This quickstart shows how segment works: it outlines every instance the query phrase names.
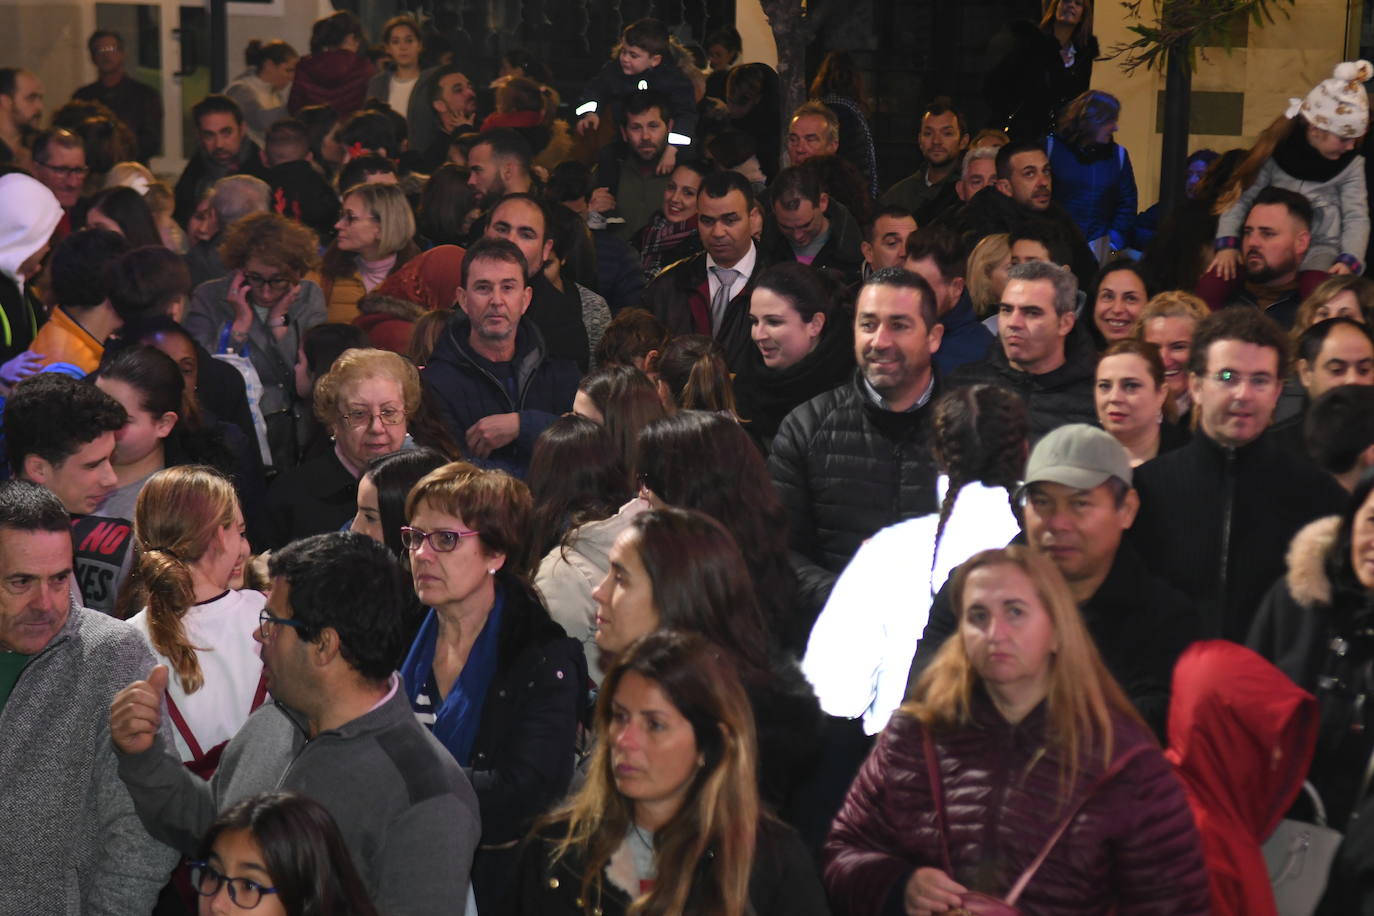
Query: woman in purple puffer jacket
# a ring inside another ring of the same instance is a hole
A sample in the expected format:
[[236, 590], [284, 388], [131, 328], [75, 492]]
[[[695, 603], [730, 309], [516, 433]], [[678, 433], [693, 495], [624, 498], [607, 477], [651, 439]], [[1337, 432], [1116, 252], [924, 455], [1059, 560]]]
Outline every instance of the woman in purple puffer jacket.
[[1104, 666], [1057, 567], [1025, 546], [978, 553], [956, 572], [952, 595], [961, 624], [919, 681], [910, 700], [894, 715], [852, 786], [825, 847], [824, 879], [834, 907], [851, 915], [899, 913], [919, 916], [956, 910], [975, 892], [1005, 901], [1024, 914], [1207, 914], [1210, 904], [1207, 873], [1185, 794], [1151, 735]]

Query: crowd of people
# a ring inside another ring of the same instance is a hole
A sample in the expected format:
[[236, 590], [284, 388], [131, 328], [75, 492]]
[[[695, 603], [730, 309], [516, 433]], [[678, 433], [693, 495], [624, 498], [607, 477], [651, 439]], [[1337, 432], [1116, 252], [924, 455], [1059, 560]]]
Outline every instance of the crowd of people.
[[[421, 19], [397, 16], [371, 37], [348, 11], [316, 21], [304, 56], [280, 39], [251, 41], [240, 77], [192, 107], [197, 149], [179, 177], [149, 171], [163, 144], [158, 99], [125, 71], [122, 36], [102, 29], [88, 43], [99, 78], [47, 119], [38, 76], [0, 68], [0, 381], [5, 469], [0, 511], [0, 914], [640, 914], [1351, 913], [1374, 903], [1374, 703], [1374, 282], [1362, 277], [1369, 244], [1367, 61], [1340, 63], [1246, 149], [1195, 154], [1183, 206], [1142, 210], [1116, 98], [1091, 88], [1092, 0], [1050, 0], [1043, 22], [1009, 24], [997, 73], [1015, 72], [1022, 95], [990, 125], [971, 125], [954, 99], [936, 98], [919, 115], [920, 165], [909, 175], [879, 175], [862, 76], [847, 53], [828, 54], [803, 105], [785, 113], [775, 71], [743, 60], [733, 28], [692, 43], [651, 18], [629, 24], [602, 70], [565, 105], [544, 62], [516, 48], [495, 74], [474, 72]], [[1284, 820], [1344, 835], [1340, 844], [1286, 844]]]

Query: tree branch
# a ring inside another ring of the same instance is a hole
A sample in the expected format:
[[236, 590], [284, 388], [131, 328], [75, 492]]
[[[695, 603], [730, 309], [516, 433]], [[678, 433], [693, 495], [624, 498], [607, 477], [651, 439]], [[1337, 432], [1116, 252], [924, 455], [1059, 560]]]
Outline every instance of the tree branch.
[[1147, 24], [1142, 19], [1143, 0], [1121, 0], [1127, 16], [1140, 22], [1127, 28], [1139, 38], [1114, 46], [1107, 55], [1108, 59], [1122, 58], [1121, 67], [1128, 75], [1143, 67], [1149, 70], [1162, 67], [1170, 53], [1182, 54], [1190, 71], [1194, 68], [1197, 49], [1207, 47], [1222, 47], [1229, 53], [1231, 49], [1231, 28], [1238, 17], [1246, 17], [1259, 26], [1275, 22], [1275, 12], [1290, 16], [1289, 7], [1295, 7], [1296, 0], [1153, 0], [1154, 22]]

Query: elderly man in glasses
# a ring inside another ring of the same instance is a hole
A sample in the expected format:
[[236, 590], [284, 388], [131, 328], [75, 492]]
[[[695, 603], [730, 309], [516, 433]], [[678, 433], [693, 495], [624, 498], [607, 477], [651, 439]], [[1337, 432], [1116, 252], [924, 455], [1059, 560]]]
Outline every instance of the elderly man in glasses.
[[157, 839], [191, 855], [218, 813], [241, 799], [266, 791], [286, 790], [314, 798], [334, 816], [379, 912], [400, 916], [455, 912], [466, 897], [472, 860], [480, 831], [477, 798], [457, 761], [417, 722], [394, 664], [403, 647], [404, 572], [385, 547], [358, 533], [333, 533], [302, 539], [275, 553], [268, 568], [274, 585], [255, 637], [262, 643], [263, 666], [273, 701], [256, 711], [226, 748], [212, 781], [206, 782], [184, 768], [160, 730], [168, 672], [161, 666], [118, 693], [110, 709], [110, 734], [119, 755], [119, 773], [144, 824]]

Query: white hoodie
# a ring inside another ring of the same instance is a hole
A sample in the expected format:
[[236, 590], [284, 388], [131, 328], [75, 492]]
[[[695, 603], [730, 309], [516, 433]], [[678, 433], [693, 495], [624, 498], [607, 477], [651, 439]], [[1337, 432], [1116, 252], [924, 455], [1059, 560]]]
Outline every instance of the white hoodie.
[[40, 182], [26, 174], [16, 172], [0, 176], [0, 273], [14, 280], [22, 289], [26, 278], [20, 274], [20, 267], [49, 241], [63, 215], [63, 210], [53, 192]]

